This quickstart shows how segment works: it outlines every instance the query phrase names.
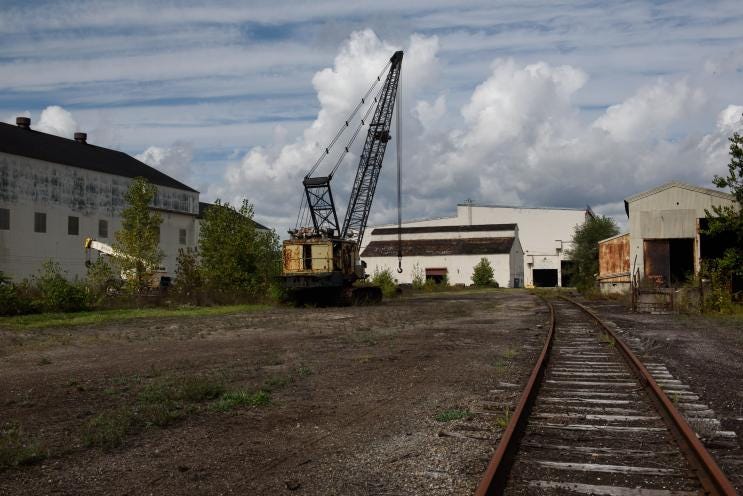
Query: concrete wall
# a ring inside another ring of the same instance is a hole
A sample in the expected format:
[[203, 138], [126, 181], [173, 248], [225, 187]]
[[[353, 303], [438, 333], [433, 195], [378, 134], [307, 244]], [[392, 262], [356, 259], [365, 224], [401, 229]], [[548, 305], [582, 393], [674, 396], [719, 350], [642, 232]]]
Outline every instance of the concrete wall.
[[373, 276], [375, 271], [389, 269], [400, 284], [406, 283], [410, 285], [413, 281], [413, 272], [416, 264], [425, 275], [425, 268], [446, 268], [449, 284], [459, 284], [472, 285], [471, 279], [474, 267], [483, 257], [489, 260], [493, 269], [495, 279], [501, 287], [510, 287], [511, 275], [510, 254], [499, 254], [495, 255], [468, 255], [403, 257], [402, 261], [403, 273], [397, 274], [398, 261], [396, 257], [364, 257], [363, 259], [367, 264], [367, 273]]
[[[0, 230], [0, 271], [18, 280], [31, 276], [38, 271], [42, 262], [50, 258], [59, 262], [69, 277], [84, 277], [86, 273], [83, 241], [85, 237], [93, 237], [109, 244], [113, 242], [115, 232], [121, 228], [120, 213], [125, 203], [123, 198], [132, 179], [4, 153], [0, 153], [0, 207], [10, 210], [10, 230]], [[196, 245], [196, 214], [198, 210], [198, 193], [159, 186], [154, 206], [160, 210], [163, 220], [161, 227], [161, 247], [165, 253], [164, 265], [171, 275], [175, 268], [178, 248]], [[46, 213], [46, 233], [34, 233], [34, 212]], [[68, 215], [80, 218], [78, 235], [68, 235]], [[99, 233], [99, 220], [108, 222], [108, 237], [102, 237]], [[186, 244], [180, 244], [179, 229], [186, 229]]]
[[628, 198], [629, 211], [630, 257], [630, 268], [632, 273], [639, 270], [640, 274], [644, 275], [644, 256], [643, 252], [644, 240], [689, 238], [694, 239], [694, 261], [695, 273], [700, 269], [699, 254], [699, 238], [697, 220], [705, 217], [705, 209], [711, 210], [712, 206], [735, 206], [734, 200], [677, 185], [637, 199]]

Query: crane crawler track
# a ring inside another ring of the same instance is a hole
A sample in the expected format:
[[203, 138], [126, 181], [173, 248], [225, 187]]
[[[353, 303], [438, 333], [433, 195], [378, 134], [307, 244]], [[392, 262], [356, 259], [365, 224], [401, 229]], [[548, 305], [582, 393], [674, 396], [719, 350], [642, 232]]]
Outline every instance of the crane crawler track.
[[544, 346], [518, 404], [477, 489], [476, 495], [505, 494], [591, 494], [615, 496], [682, 496], [698, 494], [735, 495], [735, 490], [679, 412], [642, 363], [611, 329], [591, 310], [568, 298], [546, 302], [550, 310], [550, 325]]

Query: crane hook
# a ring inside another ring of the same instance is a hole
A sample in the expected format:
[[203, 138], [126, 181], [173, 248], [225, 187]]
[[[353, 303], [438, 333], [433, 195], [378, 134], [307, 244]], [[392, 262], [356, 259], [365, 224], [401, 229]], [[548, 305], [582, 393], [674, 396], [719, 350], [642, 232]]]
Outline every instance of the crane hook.
[[398, 273], [402, 273], [403, 271], [401, 263], [401, 256], [398, 261], [398, 266], [397, 271]]

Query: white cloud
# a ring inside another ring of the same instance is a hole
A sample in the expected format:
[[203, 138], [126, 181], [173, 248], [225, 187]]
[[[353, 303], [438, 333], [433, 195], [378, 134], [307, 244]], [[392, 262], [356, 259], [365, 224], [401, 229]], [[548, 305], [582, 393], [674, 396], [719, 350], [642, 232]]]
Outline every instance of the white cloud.
[[650, 134], [654, 136], [662, 136], [669, 127], [678, 119], [700, 108], [705, 102], [705, 96], [703, 90], [691, 88], [685, 80], [669, 83], [663, 80], [659, 80], [653, 85], [641, 89], [634, 95], [622, 103], [608, 108], [605, 114], [595, 121], [594, 126], [610, 133], [614, 139], [621, 141], [630, 141], [641, 140]]
[[141, 161], [178, 180], [188, 184], [193, 180], [192, 175], [192, 159], [193, 155], [191, 146], [186, 143], [178, 142], [169, 147], [150, 146], [140, 154], [135, 155], [136, 159]]
[[76, 122], [71, 113], [59, 106], [47, 106], [41, 113], [39, 121], [35, 126], [32, 121], [32, 128], [42, 132], [68, 138], [72, 138], [78, 127]]

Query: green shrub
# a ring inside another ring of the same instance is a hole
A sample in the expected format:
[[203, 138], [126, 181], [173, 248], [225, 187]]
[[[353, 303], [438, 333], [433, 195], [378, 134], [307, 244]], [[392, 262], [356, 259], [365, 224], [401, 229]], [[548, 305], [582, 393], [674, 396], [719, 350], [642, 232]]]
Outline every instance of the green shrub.
[[389, 298], [395, 296], [397, 287], [397, 285], [390, 269], [378, 270], [378, 268], [375, 272], [371, 282], [375, 285], [380, 287], [384, 297]]
[[90, 447], [115, 448], [122, 444], [127, 433], [131, 429], [133, 422], [133, 416], [130, 409], [122, 409], [105, 412], [94, 417], [85, 424], [83, 431], [83, 441], [84, 445]]
[[88, 296], [85, 286], [77, 281], [71, 282], [66, 280], [58, 263], [48, 259], [42, 266], [37, 276], [33, 277], [33, 284], [36, 295], [36, 300], [34, 304], [39, 310], [47, 312], [65, 312], [80, 311], [88, 308]]
[[86, 286], [89, 292], [90, 298], [95, 304], [100, 304], [104, 298], [110, 294], [118, 292], [121, 287], [123, 282], [116, 275], [112, 266], [103, 257], [99, 257], [89, 265], [87, 271]]
[[243, 391], [230, 392], [223, 394], [219, 400], [213, 404], [212, 409], [218, 411], [225, 412], [239, 406], [264, 406], [270, 403], [270, 393], [264, 390], [260, 390], [254, 393]]
[[179, 294], [186, 297], [192, 297], [203, 288], [204, 279], [202, 273], [197, 250], [189, 248], [178, 250], [177, 265], [175, 272], [174, 290]]
[[482, 257], [479, 262], [474, 268], [472, 278], [474, 285], [478, 287], [484, 287], [491, 286], [494, 282], [494, 272], [488, 258]]

